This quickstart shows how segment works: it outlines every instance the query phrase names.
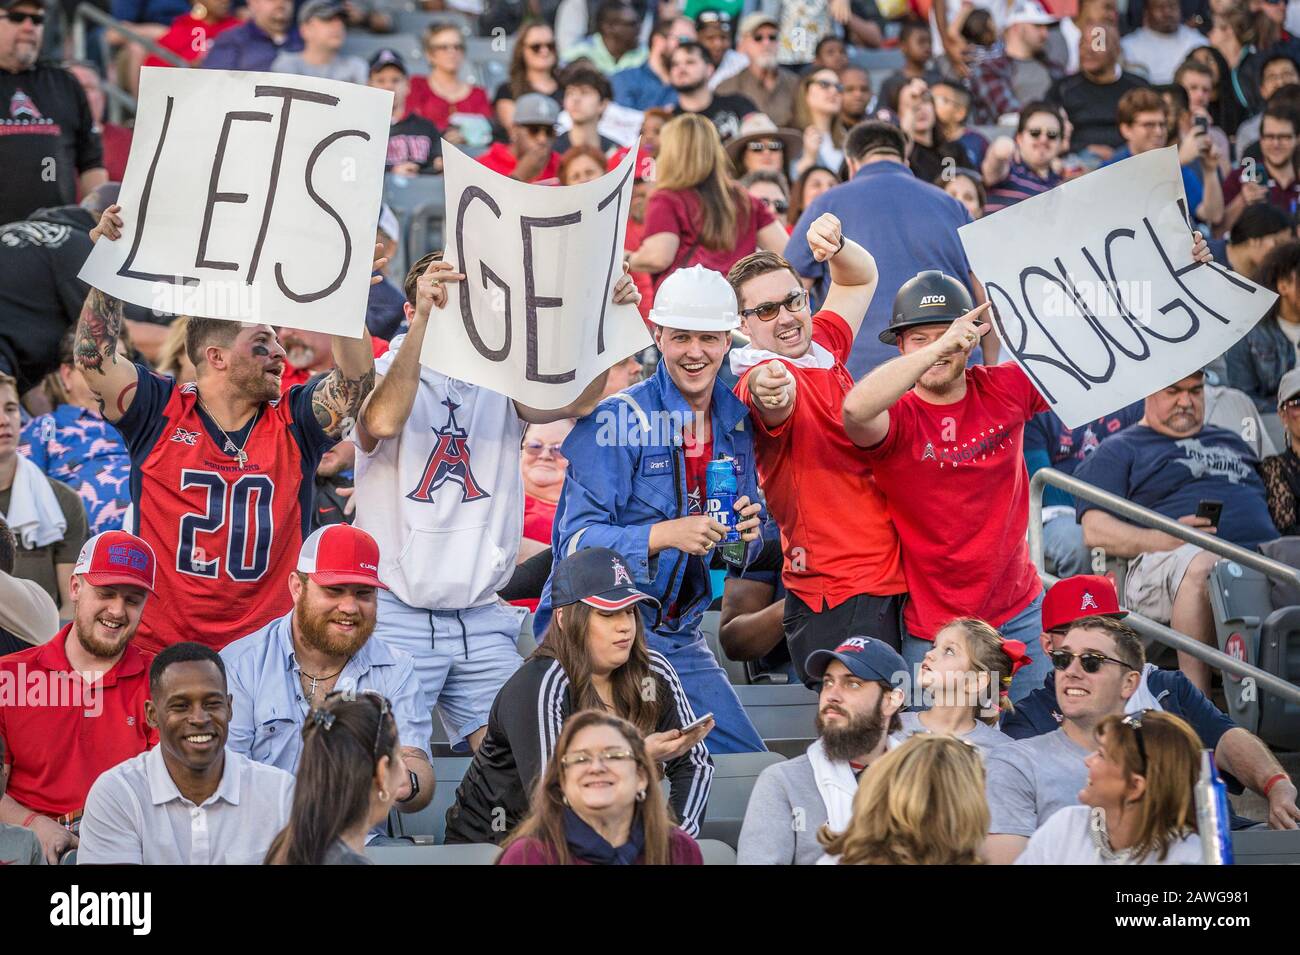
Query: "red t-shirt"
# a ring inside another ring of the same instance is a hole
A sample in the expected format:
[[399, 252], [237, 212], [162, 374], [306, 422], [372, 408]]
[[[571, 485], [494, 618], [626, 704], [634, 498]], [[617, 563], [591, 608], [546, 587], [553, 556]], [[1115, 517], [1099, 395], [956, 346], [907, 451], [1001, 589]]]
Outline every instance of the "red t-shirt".
[[153, 658], [130, 642], [118, 662], [101, 677], [99, 689], [86, 693], [80, 676], [73, 671], [65, 650], [71, 623], [45, 644], [0, 658], [0, 687], [9, 686], [0, 697], [0, 735], [6, 742], [5, 761], [12, 766], [7, 793], [30, 810], [54, 817], [81, 811], [91, 785], [103, 772], [157, 744], [158, 732], [147, 726], [143, 705], [149, 697], [148, 671]]
[[525, 494], [523, 537], [532, 540], [547, 544], [551, 544], [554, 517], [558, 505], [527, 494]]
[[688, 498], [688, 515], [697, 515], [705, 513], [704, 501], [707, 496], [707, 467], [712, 458], [713, 443], [711, 433], [708, 442], [699, 445], [690, 432], [683, 432], [683, 450], [685, 458], [685, 475]]
[[[477, 161], [492, 170], [506, 176], [512, 176], [518, 162], [509, 145], [502, 143], [494, 143], [489, 149], [477, 157]], [[542, 170], [531, 182], [538, 183], [558, 177], [560, 156], [552, 150], [550, 159]]]
[[133, 134], [133, 129], [113, 124], [105, 124], [101, 129], [101, 136], [103, 147], [103, 163], [108, 175], [110, 182], [121, 182], [124, 175], [129, 155]]
[[646, 237], [669, 232], [679, 237], [679, 246], [675, 260], [669, 268], [655, 277], [655, 288], [676, 269], [700, 264], [726, 275], [737, 261], [757, 250], [757, 233], [776, 220], [759, 199], [747, 196], [748, 206], [742, 206], [738, 213], [736, 239], [723, 250], [708, 249], [699, 240], [697, 225], [702, 219], [701, 201], [695, 190], [672, 190], [658, 189], [653, 192], [648, 200], [643, 232]]
[[[229, 29], [239, 25], [244, 21], [232, 15], [214, 24], [195, 18], [187, 13], [173, 20], [169, 30], [158, 39], [158, 44], [190, 62], [201, 61], [217, 36]], [[143, 66], [158, 66], [171, 67], [172, 63], [152, 54], [143, 61]]]
[[471, 86], [463, 99], [453, 103], [443, 98], [433, 91], [429, 85], [427, 76], [416, 76], [411, 79], [407, 106], [408, 112], [422, 116], [434, 123], [440, 130], [445, 131], [451, 124], [451, 116], [456, 113], [475, 114], [493, 118], [494, 111], [486, 91], [479, 86]]
[[883, 596], [905, 592], [898, 536], [864, 454], [849, 438], [842, 425], [841, 406], [854, 383], [844, 364], [853, 346], [852, 331], [840, 315], [823, 310], [812, 317], [814, 343], [826, 349], [835, 360], [830, 368], [807, 368], [783, 362], [796, 381], [796, 406], [787, 421], [768, 429], [747, 386], [748, 370], [736, 385], [735, 394], [749, 406], [754, 428], [755, 460], [768, 507], [781, 530], [785, 558], [782, 577], [785, 586], [814, 610], [830, 609], [859, 594]]
[[904, 576], [910, 596], [904, 618], [911, 636], [929, 640], [952, 618], [976, 615], [997, 628], [1023, 610], [1042, 589], [1029, 557], [1026, 536], [1028, 520], [1028, 479], [1023, 457], [1024, 422], [1049, 407], [1022, 370], [1014, 364], [970, 367], [966, 372], [967, 393], [959, 403], [941, 405], [928, 403], [911, 390], [890, 409], [889, 432], [883, 441], [866, 452], [902, 543]]

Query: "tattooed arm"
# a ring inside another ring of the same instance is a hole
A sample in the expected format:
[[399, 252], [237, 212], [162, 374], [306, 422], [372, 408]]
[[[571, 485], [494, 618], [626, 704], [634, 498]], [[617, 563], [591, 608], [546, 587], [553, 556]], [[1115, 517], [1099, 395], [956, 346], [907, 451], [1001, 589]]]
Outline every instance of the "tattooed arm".
[[337, 440], [350, 431], [358, 416], [363, 402], [374, 388], [375, 376], [372, 341], [368, 330], [359, 340], [334, 336], [332, 340], [333, 353], [336, 367], [316, 385], [312, 398], [312, 409], [319, 424], [328, 436]]
[[[137, 387], [137, 369], [132, 363], [120, 357], [117, 351], [120, 333], [124, 319], [124, 305], [120, 300], [92, 287], [81, 312], [76, 332], [74, 347], [75, 362], [98, 401], [102, 415], [111, 423], [119, 421], [131, 404]], [[119, 238], [122, 225], [119, 205], [111, 205], [103, 214], [99, 223], [91, 233], [92, 242], [102, 237], [112, 240]]]

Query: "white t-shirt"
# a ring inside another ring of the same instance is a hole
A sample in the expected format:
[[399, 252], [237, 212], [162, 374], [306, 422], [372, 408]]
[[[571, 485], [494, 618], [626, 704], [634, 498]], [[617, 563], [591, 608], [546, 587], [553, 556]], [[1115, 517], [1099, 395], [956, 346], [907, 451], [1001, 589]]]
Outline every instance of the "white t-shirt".
[[1192, 49], [1209, 44], [1201, 32], [1181, 24], [1173, 34], [1162, 34], [1145, 27], [1138, 29], [1122, 39], [1121, 44], [1125, 60], [1129, 67], [1140, 67], [1146, 70], [1149, 81], [1153, 84], [1168, 84], [1173, 82], [1174, 73]]
[[1277, 324], [1284, 336], [1288, 338], [1295, 347], [1300, 348], [1300, 324], [1294, 323], [1279, 319], [1275, 319]]
[[1136, 860], [1127, 852], [1117, 852], [1114, 859], [1104, 857], [1094, 834], [1092, 821], [1093, 807], [1082, 805], [1064, 807], [1055, 813], [1032, 835], [1025, 850], [1016, 860], [1015, 865], [1197, 865], [1202, 864], [1201, 845], [1198, 834], [1193, 833], [1170, 845], [1163, 863], [1157, 860], [1154, 852]]
[[[511, 578], [522, 535], [524, 499], [520, 460], [523, 424], [510, 397], [445, 376], [424, 366], [411, 413], [397, 439], [381, 440], [370, 455], [358, 446], [355, 478], [357, 509], [355, 525], [373, 536], [380, 547], [380, 578], [407, 606], [435, 610], [467, 609], [495, 602], [497, 593]], [[406, 336], [399, 336], [375, 363], [378, 375], [387, 373]]]

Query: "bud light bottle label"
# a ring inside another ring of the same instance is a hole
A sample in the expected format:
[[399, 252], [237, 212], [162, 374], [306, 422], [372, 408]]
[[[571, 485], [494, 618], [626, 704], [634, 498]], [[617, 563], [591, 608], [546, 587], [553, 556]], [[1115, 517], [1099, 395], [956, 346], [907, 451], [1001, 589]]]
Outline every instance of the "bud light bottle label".
[[745, 544], [736, 528], [739, 519], [734, 507], [737, 496], [737, 468], [734, 459], [721, 457], [706, 465], [706, 512], [709, 517], [728, 528], [719, 548], [724, 561], [735, 564], [742, 564], [744, 560]]

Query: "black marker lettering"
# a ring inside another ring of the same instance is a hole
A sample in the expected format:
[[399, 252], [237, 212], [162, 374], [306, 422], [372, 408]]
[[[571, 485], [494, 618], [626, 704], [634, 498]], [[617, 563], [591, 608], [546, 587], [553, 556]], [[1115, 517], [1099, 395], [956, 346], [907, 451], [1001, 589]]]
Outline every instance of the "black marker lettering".
[[329, 135], [316, 146], [310, 155], [305, 170], [306, 189], [312, 200], [336, 222], [343, 237], [344, 247], [342, 262], [338, 275], [330, 285], [315, 293], [298, 294], [290, 290], [284, 281], [282, 263], [277, 262], [275, 266], [275, 276], [278, 287], [285, 296], [299, 303], [311, 302], [330, 295], [342, 285], [350, 262], [351, 252], [351, 241], [346, 225], [336, 211], [321, 198], [314, 188], [312, 177], [315, 165], [323, 152], [340, 139], [355, 136], [369, 142], [369, 134], [359, 130], [342, 130]]
[[603, 211], [611, 201], [616, 200], [614, 220], [614, 234], [612, 238], [609, 263], [607, 270], [607, 277], [601, 301], [601, 309], [598, 323], [597, 338], [597, 355], [602, 355], [605, 349], [604, 340], [604, 324], [610, 298], [611, 284], [615, 260], [618, 252], [617, 241], [618, 226], [622, 222], [621, 213], [622, 191], [635, 166], [633, 163], [611, 193], [600, 202], [597, 207], [598, 211]]
[[238, 263], [207, 260], [207, 246], [215, 203], [222, 202], [236, 204], [245, 203], [249, 196], [245, 193], [221, 193], [217, 191], [220, 172], [227, 146], [231, 126], [234, 121], [261, 122], [270, 122], [272, 114], [259, 112], [244, 112], [232, 111], [225, 115], [212, 168], [195, 264], [196, 268], [237, 271]]
[[164, 146], [174, 103], [174, 97], [168, 96], [162, 125], [157, 146], [150, 164], [141, 196], [138, 223], [130, 250], [126, 259], [117, 274], [123, 277], [153, 282], [164, 282], [189, 286], [197, 285], [199, 280], [193, 277], [171, 276], [133, 270], [132, 267], [143, 238], [154, 178]]
[[[581, 222], [581, 212], [577, 212], [555, 217], [540, 217], [520, 216], [524, 253], [526, 339], [527, 343], [526, 378], [532, 381], [547, 383], [566, 383], [576, 379], [576, 369], [558, 373], [544, 374], [539, 372], [537, 313], [540, 308], [558, 308], [563, 306], [563, 299], [555, 297], [541, 297], [536, 294], [533, 265], [533, 239], [532, 232], [534, 228], [556, 228]], [[608, 299], [608, 284], [604, 298]]]
[[[470, 296], [467, 292], [459, 293], [460, 310], [463, 323], [471, 342], [479, 353], [489, 360], [499, 362], [507, 358], [511, 349], [512, 331], [511, 292], [509, 286], [484, 263], [480, 261], [482, 281], [485, 290], [490, 282], [500, 290], [504, 303], [504, 340], [501, 348], [493, 350], [488, 347], [478, 332], [472, 311]], [[456, 216], [456, 245], [462, 257], [464, 253], [464, 223], [467, 210], [474, 200], [482, 201], [498, 219], [502, 216], [500, 208], [492, 196], [478, 187], [471, 186], [462, 193]], [[469, 274], [462, 261], [456, 265], [463, 274]]]

